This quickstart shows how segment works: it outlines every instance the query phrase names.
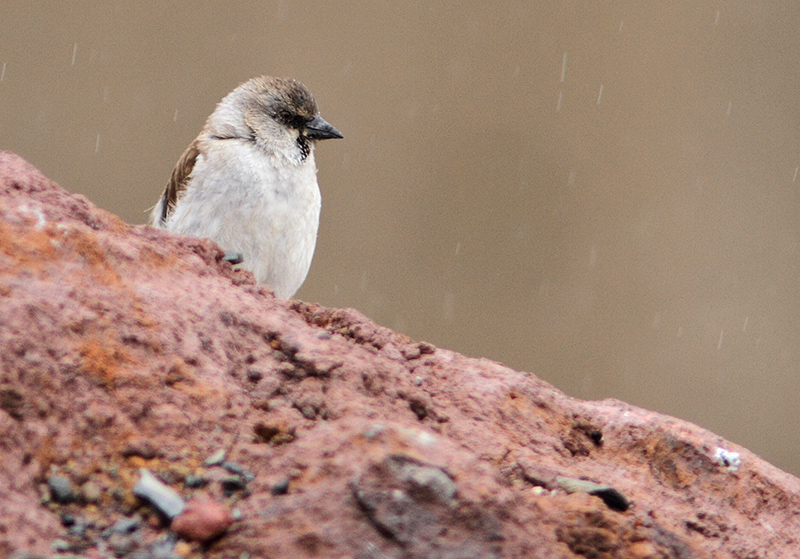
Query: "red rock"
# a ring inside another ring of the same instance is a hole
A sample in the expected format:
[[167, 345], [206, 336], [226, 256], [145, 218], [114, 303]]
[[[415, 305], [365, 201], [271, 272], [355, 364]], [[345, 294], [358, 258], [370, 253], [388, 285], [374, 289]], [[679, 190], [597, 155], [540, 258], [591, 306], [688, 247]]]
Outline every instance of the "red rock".
[[219, 537], [225, 533], [234, 522], [234, 518], [228, 508], [210, 499], [194, 499], [187, 504], [185, 509], [180, 515], [173, 519], [170, 528], [181, 537], [190, 541], [208, 542]]
[[[208, 484], [201, 490], [220, 502], [226, 470], [201, 464], [218, 450], [256, 477], [229, 498], [244, 516], [237, 526], [202, 552], [208, 557], [340, 557], [745, 558], [796, 557], [800, 538], [800, 482], [740, 447], [690, 423], [611, 400], [589, 402], [570, 398], [533, 375], [414, 341], [374, 323], [355, 310], [276, 300], [247, 273], [232, 270], [215, 244], [124, 223], [80, 197], [66, 193], [17, 156], [0, 151], [0, 503], [0, 557], [24, 550], [47, 554], [54, 539], [68, 537], [58, 514], [91, 515], [99, 529], [140, 505], [129, 493], [141, 466], [156, 472], [187, 499], [197, 490], [181, 485], [187, 473], [202, 475]], [[70, 479], [104, 488], [103, 497], [89, 508], [77, 502], [42, 506], [39, 497], [52, 467]], [[589, 481], [619, 492], [632, 506], [623, 511], [610, 509], [602, 498], [565, 479]], [[141, 542], [152, 541], [163, 527], [145, 522]], [[93, 541], [84, 541], [87, 557], [99, 549]]]

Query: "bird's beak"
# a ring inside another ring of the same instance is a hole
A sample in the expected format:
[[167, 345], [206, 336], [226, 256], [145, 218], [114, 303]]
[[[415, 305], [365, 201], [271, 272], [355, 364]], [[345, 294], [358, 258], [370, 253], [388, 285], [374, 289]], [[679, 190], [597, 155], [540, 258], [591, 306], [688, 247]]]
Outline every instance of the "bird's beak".
[[306, 124], [306, 137], [313, 140], [317, 140], [343, 138], [343, 135], [333, 126], [321, 117], [318, 114], [315, 118]]

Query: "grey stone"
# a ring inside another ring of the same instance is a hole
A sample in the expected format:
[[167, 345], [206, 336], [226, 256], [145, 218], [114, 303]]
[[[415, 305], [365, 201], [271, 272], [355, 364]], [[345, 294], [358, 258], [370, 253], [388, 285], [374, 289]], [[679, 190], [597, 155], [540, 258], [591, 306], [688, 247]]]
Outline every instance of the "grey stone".
[[184, 510], [185, 504], [183, 500], [178, 493], [158, 480], [155, 476], [146, 469], [142, 468], [140, 472], [141, 477], [134, 487], [133, 491], [136, 496], [146, 500], [151, 503], [154, 507], [167, 517], [171, 519], [177, 516]]

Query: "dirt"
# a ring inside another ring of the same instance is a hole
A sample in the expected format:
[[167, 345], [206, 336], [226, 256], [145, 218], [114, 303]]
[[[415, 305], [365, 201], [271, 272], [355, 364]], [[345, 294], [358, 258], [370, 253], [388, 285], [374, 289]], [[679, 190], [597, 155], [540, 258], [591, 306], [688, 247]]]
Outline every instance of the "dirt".
[[[79, 196], [69, 194], [15, 154], [0, 153], [0, 557], [69, 554], [81, 557], [242, 557], [471, 558], [475, 557], [608, 558], [798, 558], [800, 483], [741, 447], [690, 423], [611, 400], [594, 402], [572, 399], [530, 373], [515, 371], [490, 360], [469, 358], [378, 326], [358, 311], [275, 299], [267, 286], [256, 285], [249, 273], [231, 268], [215, 244], [125, 223]], [[132, 491], [144, 467], [186, 500], [204, 503], [220, 517], [236, 519], [227, 531], [211, 542], [183, 540], [170, 530], [170, 521]], [[48, 480], [71, 484], [73, 498], [56, 498]]]

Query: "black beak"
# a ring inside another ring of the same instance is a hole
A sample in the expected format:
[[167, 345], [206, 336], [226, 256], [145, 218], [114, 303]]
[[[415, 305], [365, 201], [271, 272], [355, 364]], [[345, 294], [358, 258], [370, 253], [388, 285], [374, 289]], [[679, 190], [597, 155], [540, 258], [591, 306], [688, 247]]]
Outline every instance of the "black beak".
[[343, 138], [343, 135], [333, 126], [321, 117], [318, 114], [315, 118], [306, 124], [306, 137], [313, 140], [319, 140]]

